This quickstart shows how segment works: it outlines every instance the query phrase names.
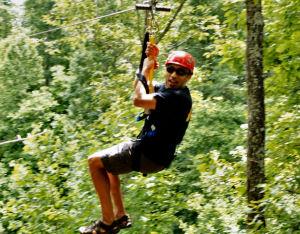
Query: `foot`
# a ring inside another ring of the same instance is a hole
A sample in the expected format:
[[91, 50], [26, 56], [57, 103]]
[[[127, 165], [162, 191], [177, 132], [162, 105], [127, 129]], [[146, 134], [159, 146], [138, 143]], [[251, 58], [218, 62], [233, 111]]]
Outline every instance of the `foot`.
[[79, 230], [80, 233], [83, 234], [115, 234], [119, 232], [120, 230], [120, 229], [116, 222], [114, 222], [110, 225], [105, 224], [101, 221], [98, 221], [93, 224], [89, 226], [80, 227]]
[[123, 215], [123, 216], [119, 218], [116, 220], [115, 221], [115, 222], [120, 229], [128, 228], [132, 226], [132, 222], [131, 218], [127, 215]]

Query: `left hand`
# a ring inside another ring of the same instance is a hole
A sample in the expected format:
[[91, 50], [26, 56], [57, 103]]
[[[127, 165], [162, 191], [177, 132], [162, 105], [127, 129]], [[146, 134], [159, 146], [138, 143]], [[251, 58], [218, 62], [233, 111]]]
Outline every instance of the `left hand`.
[[145, 52], [148, 58], [150, 58], [156, 60], [156, 58], [157, 58], [159, 54], [159, 50], [157, 46], [158, 45], [153, 44], [149, 42], [147, 43], [147, 47]]
[[[159, 62], [158, 64], [157, 58], [159, 54], [159, 50], [157, 46], [158, 45], [153, 44], [149, 42], [148, 41], [146, 50], [145, 52], [147, 56], [146, 61], [147, 59], [146, 64], [148, 63], [148, 65], [150, 61], [153, 61], [153, 64], [150, 66], [153, 67], [155, 69], [157, 69], [159, 66]], [[144, 64], [145, 66], [145, 63]]]

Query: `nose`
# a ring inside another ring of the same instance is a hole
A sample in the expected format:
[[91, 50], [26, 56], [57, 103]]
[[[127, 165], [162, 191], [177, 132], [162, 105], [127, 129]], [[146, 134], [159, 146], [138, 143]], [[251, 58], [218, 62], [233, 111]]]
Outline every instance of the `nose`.
[[174, 70], [172, 74], [171, 72], [171, 77], [174, 78], [178, 77], [177, 76], [176, 70], [175, 72]]

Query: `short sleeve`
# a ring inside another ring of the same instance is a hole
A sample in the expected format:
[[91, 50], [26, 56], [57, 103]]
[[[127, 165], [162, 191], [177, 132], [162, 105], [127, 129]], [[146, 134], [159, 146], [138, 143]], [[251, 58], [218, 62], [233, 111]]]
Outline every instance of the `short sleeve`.
[[157, 100], [156, 105], [155, 112], [161, 113], [164, 117], [173, 119], [174, 121], [183, 119], [186, 120], [191, 109], [192, 104], [191, 99], [189, 93], [187, 89], [163, 89], [165, 90], [158, 91], [153, 97]]
[[174, 106], [176, 100], [176, 94], [171, 90], [166, 90], [163, 92], [157, 92], [154, 96], [157, 102], [156, 105], [156, 111], [160, 111], [159, 112], [170, 108], [170, 107]]

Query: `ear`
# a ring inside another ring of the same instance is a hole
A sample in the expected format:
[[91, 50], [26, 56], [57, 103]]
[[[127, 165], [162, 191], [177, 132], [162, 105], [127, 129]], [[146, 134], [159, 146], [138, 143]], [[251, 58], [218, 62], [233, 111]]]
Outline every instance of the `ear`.
[[190, 76], [187, 76], [187, 82], [191, 79], [192, 75], [188, 75]]

